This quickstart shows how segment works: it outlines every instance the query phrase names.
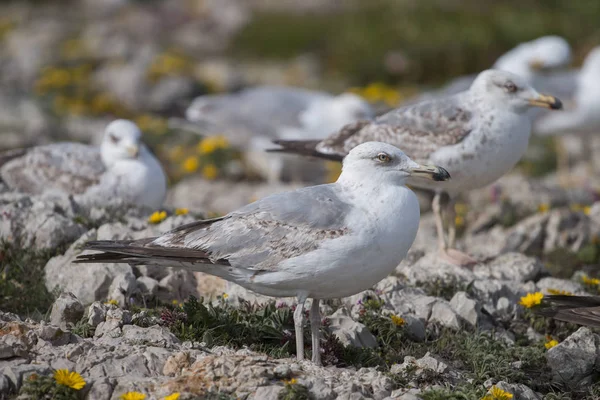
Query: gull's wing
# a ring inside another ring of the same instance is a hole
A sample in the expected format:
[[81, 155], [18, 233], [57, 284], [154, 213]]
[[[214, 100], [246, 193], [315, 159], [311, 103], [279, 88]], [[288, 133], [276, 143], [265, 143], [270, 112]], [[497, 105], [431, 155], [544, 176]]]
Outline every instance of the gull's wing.
[[79, 262], [131, 262], [143, 264], [145, 260], [159, 259], [193, 263], [213, 263], [260, 271], [273, 270], [282, 261], [317, 249], [324, 241], [349, 234], [344, 222], [351, 207], [338, 196], [335, 183], [306, 188], [270, 196], [244, 207], [221, 218], [196, 222], [180, 227], [154, 239], [144, 239], [140, 241], [103, 241], [91, 242], [86, 245], [87, 249], [104, 251], [107, 253], [83, 255], [79, 257]]
[[545, 296], [542, 303], [543, 308], [537, 311], [539, 314], [557, 319], [558, 320], [587, 326], [600, 327], [600, 297], [596, 296], [577, 296], [555, 295], [553, 296]]
[[[419, 162], [427, 161], [430, 155], [441, 147], [458, 143], [464, 139], [471, 131], [471, 124], [472, 114], [464, 105], [460, 95], [447, 98], [428, 101], [390, 111], [371, 122], [361, 121], [348, 125], [338, 132], [324, 140], [315, 147], [318, 152], [326, 154], [344, 156], [353, 148], [362, 143], [370, 141], [379, 141], [388, 143], [400, 148], [412, 159]], [[280, 140], [278, 144], [285, 146]]]
[[271, 86], [248, 89], [238, 93], [227, 95], [215, 95], [201, 96], [194, 100], [186, 112], [187, 119], [201, 125], [210, 134], [222, 133], [228, 135], [242, 134], [248, 136], [259, 134], [275, 139], [279, 137], [278, 131], [283, 128], [302, 128], [300, 117], [313, 101], [321, 101], [328, 98], [326, 95], [301, 89]]
[[55, 190], [73, 194], [83, 193], [89, 187], [97, 183], [105, 169], [101, 159], [99, 150], [93, 147], [76, 143], [58, 143], [14, 151], [0, 155], [0, 160], [6, 160], [0, 167], [0, 177], [10, 187], [18, 191], [34, 194]]

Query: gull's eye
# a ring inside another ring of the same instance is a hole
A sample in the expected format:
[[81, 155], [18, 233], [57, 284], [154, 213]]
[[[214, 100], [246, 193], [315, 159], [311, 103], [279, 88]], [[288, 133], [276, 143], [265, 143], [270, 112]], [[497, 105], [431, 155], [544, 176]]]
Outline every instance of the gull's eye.
[[388, 154], [384, 153], [379, 153], [376, 157], [377, 160], [384, 163], [387, 163], [391, 161], [391, 158]]
[[509, 93], [513, 93], [517, 91], [518, 89], [518, 88], [513, 82], [509, 81], [504, 85], [505, 90]]
[[115, 144], [118, 143], [120, 139], [112, 134], [109, 134], [109, 138], [111, 141], [111, 142]]

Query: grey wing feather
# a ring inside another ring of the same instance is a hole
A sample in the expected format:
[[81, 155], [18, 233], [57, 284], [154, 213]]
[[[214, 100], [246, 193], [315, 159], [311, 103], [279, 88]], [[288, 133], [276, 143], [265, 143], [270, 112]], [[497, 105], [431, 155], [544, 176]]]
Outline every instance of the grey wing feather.
[[0, 175], [5, 183], [14, 190], [34, 194], [39, 194], [49, 191], [60, 191], [72, 194], [81, 194], [89, 187], [97, 183], [105, 169], [101, 159], [99, 149], [78, 143], [57, 143], [53, 144], [26, 149], [21, 156], [14, 157], [0, 167]]
[[156, 239], [153, 245], [199, 250], [207, 252], [212, 260], [227, 259], [232, 266], [262, 270], [272, 270], [283, 260], [300, 255], [315, 249], [325, 240], [339, 237], [348, 233], [344, 223], [350, 206], [337, 195], [333, 184], [301, 189], [296, 191], [273, 195], [246, 206], [219, 219], [193, 223], [170, 232]]
[[345, 155], [353, 148], [362, 143], [370, 141], [380, 141], [388, 143], [400, 148], [412, 159], [420, 162], [427, 161], [430, 155], [441, 147], [458, 143], [463, 140], [471, 131], [471, 125], [472, 113], [463, 105], [458, 96], [424, 102], [393, 110], [377, 118], [372, 122], [366, 123], [362, 121], [346, 126], [336, 134], [323, 141], [317, 146], [317, 150], [324, 153]]
[[208, 134], [222, 133], [229, 135], [241, 134], [246, 136], [250, 135], [261, 134], [274, 139], [279, 137], [278, 130], [284, 127], [290, 127], [303, 128], [299, 117], [309, 106], [311, 102], [326, 98], [328, 96], [300, 89], [280, 87], [258, 87], [245, 90], [239, 93], [228, 95], [214, 95], [198, 97], [187, 110], [187, 117], [190, 121], [205, 124]]

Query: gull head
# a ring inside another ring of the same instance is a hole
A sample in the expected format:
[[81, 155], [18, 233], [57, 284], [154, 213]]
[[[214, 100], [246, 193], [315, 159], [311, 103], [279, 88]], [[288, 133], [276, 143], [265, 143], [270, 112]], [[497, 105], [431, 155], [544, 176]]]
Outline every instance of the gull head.
[[566, 40], [559, 36], [552, 35], [541, 37], [528, 43], [529, 47], [529, 51], [527, 57], [528, 66], [533, 70], [548, 70], [555, 69], [567, 66], [571, 61], [571, 50], [570, 46]]
[[396, 185], [403, 185], [409, 177], [421, 178], [436, 181], [445, 181], [450, 179], [450, 175], [444, 168], [437, 166], [419, 164], [410, 159], [408, 156], [395, 146], [381, 142], [367, 142], [357, 146], [350, 151], [348, 155], [344, 158], [342, 172], [340, 176], [340, 180], [350, 179], [355, 180], [359, 179], [374, 182], [378, 184], [389, 183]]
[[532, 107], [540, 107], [552, 109], [561, 109], [562, 105], [561, 101], [555, 97], [538, 93], [535, 89], [528, 84], [524, 78], [509, 72], [497, 70], [487, 70], [480, 73], [475, 80], [469, 90], [471, 94], [475, 96], [476, 101], [485, 103], [499, 109], [507, 109], [519, 114], [524, 114]]
[[104, 163], [108, 168], [120, 160], [137, 159], [142, 149], [141, 137], [142, 135], [140, 130], [136, 124], [128, 120], [119, 119], [112, 122], [106, 127], [101, 147], [101, 156]]
[[493, 68], [511, 72], [522, 76], [530, 81], [537, 70], [550, 70], [565, 67], [571, 62], [571, 50], [570, 46], [566, 40], [560, 36], [550, 35], [539, 38], [519, 45], [502, 56], [495, 63]]

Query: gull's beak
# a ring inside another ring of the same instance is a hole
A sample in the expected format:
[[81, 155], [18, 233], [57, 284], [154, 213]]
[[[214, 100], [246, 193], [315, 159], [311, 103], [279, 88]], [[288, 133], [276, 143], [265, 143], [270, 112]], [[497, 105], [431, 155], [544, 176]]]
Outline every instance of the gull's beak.
[[446, 181], [450, 179], [450, 175], [447, 170], [439, 166], [429, 165], [418, 165], [418, 166], [411, 168], [410, 171], [411, 176], [424, 178], [429, 179], [435, 181]]
[[126, 147], [126, 150], [129, 155], [134, 158], [137, 158], [139, 154], [139, 146], [135, 145], [131, 145]]
[[529, 105], [537, 107], [549, 108], [555, 110], [562, 109], [562, 102], [557, 98], [553, 96], [540, 94], [535, 98], [529, 99]]
[[545, 63], [538, 59], [533, 59], [530, 63], [529, 61], [529, 66], [532, 70], [537, 71], [544, 69]]

